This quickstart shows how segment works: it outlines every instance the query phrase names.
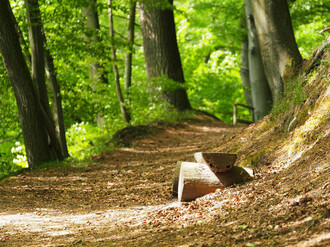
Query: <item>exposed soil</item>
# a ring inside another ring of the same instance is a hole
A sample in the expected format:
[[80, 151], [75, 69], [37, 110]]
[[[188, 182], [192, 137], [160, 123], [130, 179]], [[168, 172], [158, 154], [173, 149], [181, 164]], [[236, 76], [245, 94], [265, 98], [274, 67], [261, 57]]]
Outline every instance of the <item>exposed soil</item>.
[[295, 173], [294, 168], [278, 171], [272, 165], [257, 169], [256, 179], [244, 185], [230, 187], [205, 196], [189, 203], [179, 203], [171, 196], [173, 174], [177, 160], [193, 161], [193, 152], [211, 150], [221, 144], [225, 146], [243, 131], [243, 127], [234, 127], [201, 115], [194, 120], [190, 120], [186, 123], [168, 124], [164, 123], [151, 127], [149, 133], [137, 140], [125, 141], [130, 147], [119, 148], [113, 152], [105, 153], [93, 158], [92, 165], [86, 168], [64, 167], [51, 167], [26, 171], [20, 175], [2, 180], [0, 187], [0, 246], [7, 246], [190, 246], [206, 246], [210, 245], [233, 246], [276, 245], [280, 246], [297, 245], [308, 246], [316, 244], [326, 246], [330, 239], [329, 224], [329, 166], [325, 172], [321, 166], [309, 167], [310, 176], [299, 178], [303, 172]]
[[20, 175], [8, 178], [0, 182], [0, 245], [11, 246], [62, 245], [79, 244], [98, 245], [104, 240], [110, 241], [114, 243], [124, 241], [130, 235], [122, 233], [123, 228], [131, 233], [136, 231], [145, 234], [144, 227], [149, 225], [152, 220], [150, 213], [156, 213], [165, 207], [180, 206], [171, 195], [173, 175], [177, 160], [193, 160], [193, 153], [213, 148], [220, 143], [225, 143], [230, 137], [242, 131], [242, 127], [233, 127], [208, 117], [201, 117], [188, 120], [188, 123], [161, 123], [150, 127], [146, 132], [147, 127], [131, 128], [123, 132], [122, 138], [118, 136], [118, 141], [127, 147], [118, 148], [117, 150], [94, 157], [91, 165], [86, 168], [64, 167], [51, 167], [25, 171]]
[[[329, 152], [330, 116], [329, 112], [330, 106], [329, 67], [327, 63], [321, 64], [317, 72], [305, 79], [304, 89], [308, 97], [301, 103], [285, 111], [274, 120], [270, 116], [247, 128], [231, 126], [201, 114], [182, 123], [160, 123], [149, 127], [129, 128], [118, 134], [116, 138], [124, 146], [112, 152], [102, 154], [93, 158], [90, 166], [85, 168], [71, 167], [52, 167], [27, 170], [16, 176], [5, 179], [0, 182], [0, 246], [7, 246], [330, 246], [330, 157]], [[221, 189], [189, 203], [180, 203], [171, 195], [173, 175], [177, 160], [193, 161], [193, 152], [209, 151], [236, 152], [239, 157], [236, 165], [250, 165], [254, 167], [255, 176], [253, 180], [243, 184]], [[322, 58], [329, 62], [329, 52]]]

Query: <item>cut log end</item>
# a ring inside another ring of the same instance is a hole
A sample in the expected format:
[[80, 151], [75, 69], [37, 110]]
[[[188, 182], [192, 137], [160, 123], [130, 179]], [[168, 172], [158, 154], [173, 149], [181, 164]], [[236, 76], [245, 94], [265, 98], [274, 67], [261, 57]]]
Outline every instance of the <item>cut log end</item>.
[[191, 201], [197, 198], [216, 191], [217, 189], [226, 187], [235, 184], [242, 183], [252, 178], [247, 171], [243, 168], [239, 167], [232, 167], [232, 169], [228, 171], [219, 173], [214, 173], [208, 165], [202, 163], [184, 162], [178, 162], [175, 171], [174, 177], [173, 192], [172, 191], [173, 196], [178, 197], [178, 201]]
[[215, 153], [199, 152], [194, 154], [194, 157], [198, 163], [203, 163], [209, 165], [212, 171], [216, 173], [221, 172], [225, 172], [231, 169], [235, 162], [236, 162], [237, 156], [236, 154], [220, 153]]
[[190, 201], [207, 194], [213, 192], [218, 188], [224, 187], [223, 186], [217, 177], [210, 169], [206, 164], [199, 163], [185, 162], [181, 162], [180, 174], [178, 181], [178, 197], [179, 201]]

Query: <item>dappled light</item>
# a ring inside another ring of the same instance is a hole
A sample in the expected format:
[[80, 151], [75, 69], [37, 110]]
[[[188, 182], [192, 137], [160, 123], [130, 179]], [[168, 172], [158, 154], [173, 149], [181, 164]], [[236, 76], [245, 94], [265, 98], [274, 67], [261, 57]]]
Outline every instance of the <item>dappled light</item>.
[[322, 0], [230, 0], [136, 1], [98, 0], [70, 1], [2, 0], [0, 11], [0, 246], [180, 246], [184, 247], [231, 246], [247, 247], [262, 246], [330, 246], [330, 117], [330, 95], [329, 78], [330, 40], [328, 22], [330, 2]]

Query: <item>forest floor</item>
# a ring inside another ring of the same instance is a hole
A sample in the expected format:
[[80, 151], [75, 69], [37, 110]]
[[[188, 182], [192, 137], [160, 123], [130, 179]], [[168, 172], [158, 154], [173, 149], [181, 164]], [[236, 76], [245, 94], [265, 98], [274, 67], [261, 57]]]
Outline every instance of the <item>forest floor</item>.
[[229, 142], [240, 136], [245, 128], [231, 126], [206, 116], [201, 115], [182, 123], [162, 123], [149, 127], [147, 134], [135, 139], [136, 133], [146, 132], [145, 129], [128, 129], [120, 142], [130, 147], [118, 148], [114, 151], [93, 157], [92, 164], [86, 168], [64, 167], [49, 167], [26, 171], [16, 176], [5, 179], [0, 182], [0, 245], [7, 246], [200, 246], [326, 246], [330, 239], [329, 196], [330, 184], [326, 177], [330, 171], [314, 167], [313, 174], [300, 187], [299, 178], [304, 171], [293, 173], [284, 168], [281, 172], [271, 164], [255, 169], [256, 175], [254, 180], [243, 185], [229, 187], [203, 197], [189, 203], [180, 203], [171, 196], [174, 170], [178, 160], [193, 161], [193, 152], [218, 149], [220, 143], [224, 146]]
[[[83, 168], [73, 166], [45, 167], [29, 170], [0, 181], [0, 246], [247, 246], [330, 246], [330, 112], [329, 64], [330, 54], [328, 50], [315, 70], [295, 81], [292, 87], [293, 95], [286, 95], [283, 106], [289, 106], [276, 116], [268, 116], [257, 123], [244, 128], [225, 124], [202, 113], [178, 123], [159, 122], [155, 125], [126, 128], [117, 137], [119, 148], [93, 157], [89, 166]], [[211, 151], [237, 153], [238, 157], [236, 165], [254, 167], [254, 179], [246, 183], [224, 188], [188, 203], [181, 203], [172, 197], [173, 176], [177, 161], [193, 161], [194, 152]], [[303, 100], [294, 100], [296, 95], [306, 95]]]

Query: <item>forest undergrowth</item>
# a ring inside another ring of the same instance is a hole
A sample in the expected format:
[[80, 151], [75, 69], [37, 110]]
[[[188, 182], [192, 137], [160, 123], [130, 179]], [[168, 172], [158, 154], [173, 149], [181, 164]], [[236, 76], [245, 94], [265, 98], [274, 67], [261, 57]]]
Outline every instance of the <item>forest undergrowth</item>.
[[[202, 114], [176, 123], [160, 123], [141, 128], [123, 131], [118, 138], [119, 147], [113, 151], [94, 156], [87, 167], [43, 167], [32, 170], [26, 170], [18, 175], [0, 181], [0, 246], [7, 246], [330, 246], [330, 208], [329, 111], [330, 107], [329, 66], [329, 50], [327, 50], [316, 67], [307, 75], [300, 74], [289, 82], [300, 85], [294, 95], [286, 95], [281, 105], [263, 120], [247, 127], [228, 125]], [[210, 151], [238, 153], [237, 165], [252, 167], [255, 175], [252, 181], [216, 191], [189, 203], [179, 203], [171, 194], [173, 174], [177, 160], [193, 161], [193, 152]]]

